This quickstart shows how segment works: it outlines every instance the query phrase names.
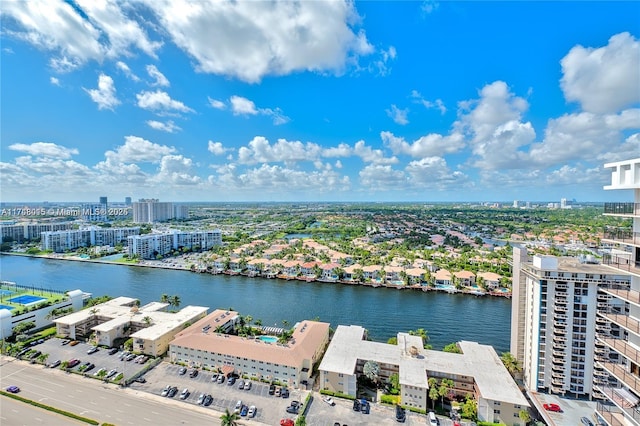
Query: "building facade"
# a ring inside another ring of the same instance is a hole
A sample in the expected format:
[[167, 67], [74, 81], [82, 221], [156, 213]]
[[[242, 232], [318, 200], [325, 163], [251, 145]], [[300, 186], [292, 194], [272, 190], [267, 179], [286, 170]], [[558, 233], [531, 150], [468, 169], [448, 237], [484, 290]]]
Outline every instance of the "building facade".
[[19, 243], [29, 240], [39, 239], [42, 232], [51, 232], [72, 229], [74, 225], [70, 222], [54, 222], [50, 223], [25, 223], [0, 225], [0, 231], [2, 238], [8, 237], [13, 238], [13, 240]]
[[319, 361], [329, 340], [329, 324], [315, 321], [303, 321], [295, 325], [292, 337], [287, 343], [278, 343], [276, 337], [272, 336], [243, 337], [231, 334], [239, 320], [239, 314], [233, 311], [217, 310], [177, 335], [170, 345], [169, 353], [170, 361], [186, 363], [192, 366], [216, 369], [227, 374], [231, 372], [258, 380], [276, 381], [295, 387], [310, 379], [314, 364]]
[[52, 250], [53, 252], [60, 253], [70, 250], [74, 250], [80, 247], [99, 246], [115, 246], [119, 244], [127, 244], [128, 237], [140, 234], [140, 227], [122, 228], [107, 228], [89, 227], [84, 229], [46, 232], [41, 233], [41, 246], [42, 250]]
[[522, 423], [519, 417], [520, 410], [528, 410], [529, 404], [491, 346], [483, 345], [473, 342], [462, 341], [457, 344], [462, 353], [450, 353], [424, 349], [422, 337], [401, 333], [397, 333], [397, 345], [368, 341], [366, 330], [359, 326], [344, 326], [340, 325], [336, 330], [319, 368], [319, 379], [320, 389], [356, 396], [358, 378], [364, 374], [365, 363], [372, 361], [378, 364], [380, 381], [386, 382], [393, 373], [398, 374], [400, 386], [402, 406], [428, 411], [431, 405], [428, 397], [429, 387], [429, 379], [433, 378], [439, 381], [444, 378], [452, 380], [454, 384], [451, 390], [456, 396], [472, 395], [478, 403], [478, 420], [513, 425]]
[[186, 219], [189, 217], [188, 206], [166, 202], [161, 202], [157, 199], [142, 199], [132, 203], [133, 221], [135, 223], [149, 223], [160, 222], [175, 219]]
[[603, 263], [616, 272], [628, 274], [630, 278], [629, 286], [609, 286], [602, 289], [602, 301], [598, 305], [596, 324], [600, 327], [596, 335], [596, 364], [607, 378], [596, 385], [606, 399], [597, 404], [597, 414], [610, 425], [640, 425], [640, 412], [637, 407], [640, 400], [640, 157], [630, 160], [606, 164], [605, 167], [611, 171], [611, 184], [604, 187], [605, 190], [624, 190], [632, 192], [633, 201], [621, 203], [605, 203], [603, 214], [627, 219], [629, 226], [621, 229], [611, 228], [605, 230], [603, 243], [608, 243], [611, 247], [603, 257]]
[[137, 256], [142, 259], [152, 259], [169, 254], [173, 250], [178, 250], [182, 248], [188, 248], [194, 251], [207, 250], [217, 245], [222, 245], [222, 236], [220, 230], [209, 230], [207, 231], [200, 231], [186, 232], [174, 231], [169, 233], [137, 235], [128, 237], [128, 252], [129, 256]]

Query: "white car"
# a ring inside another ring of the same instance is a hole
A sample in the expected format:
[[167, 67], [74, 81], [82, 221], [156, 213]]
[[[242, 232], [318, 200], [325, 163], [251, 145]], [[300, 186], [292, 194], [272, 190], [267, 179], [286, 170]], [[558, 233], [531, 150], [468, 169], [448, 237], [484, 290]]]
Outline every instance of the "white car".
[[180, 395], [180, 399], [184, 400], [188, 397], [190, 393], [188, 389], [189, 388], [184, 388]]
[[235, 406], [234, 411], [235, 413], [239, 413], [243, 405], [241, 400], [238, 400]]
[[329, 396], [326, 396], [322, 398], [322, 400], [331, 406], [333, 406], [335, 405], [335, 401]]
[[197, 404], [200, 405], [202, 405], [206, 396], [204, 395], [206, 394], [200, 394], [197, 400]]
[[250, 380], [246, 380], [248, 381], [245, 381], [243, 388], [245, 390], [250, 390], [252, 385], [251, 381]]
[[248, 417], [251, 418], [255, 416], [256, 414], [256, 407], [253, 405], [249, 407], [248, 413]]

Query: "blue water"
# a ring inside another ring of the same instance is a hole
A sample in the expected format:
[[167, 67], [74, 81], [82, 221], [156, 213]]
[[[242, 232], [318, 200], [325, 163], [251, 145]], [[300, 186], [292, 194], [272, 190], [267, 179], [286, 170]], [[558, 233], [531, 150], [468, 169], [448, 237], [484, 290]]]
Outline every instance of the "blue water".
[[259, 336], [258, 339], [261, 340], [265, 342], [276, 343], [278, 340], [278, 338], [271, 336]]
[[478, 297], [434, 291], [401, 290], [329, 283], [314, 283], [235, 276], [200, 274], [183, 271], [72, 261], [43, 259], [18, 256], [0, 255], [0, 278], [21, 284], [55, 290], [68, 290], [79, 289], [96, 295], [127, 296], [139, 298], [142, 304], [159, 300], [162, 294], [181, 296], [181, 306], [194, 305], [227, 309], [231, 307], [243, 314], [261, 320], [263, 326], [283, 327], [283, 319], [290, 326], [299, 321], [317, 318], [330, 323], [333, 328], [339, 325], [361, 325], [367, 329], [372, 340], [385, 341], [399, 332], [421, 328], [426, 329], [435, 350], [455, 341], [466, 340], [492, 345], [499, 353], [509, 351], [511, 301], [504, 298], [492, 297]]
[[0, 309], [5, 309], [10, 310], [15, 309], [11, 306], [5, 305], [0, 304]]
[[26, 305], [31, 304], [42, 301], [46, 301], [48, 299], [40, 297], [29, 295], [23, 295], [15, 297], [6, 300], [13, 303]]

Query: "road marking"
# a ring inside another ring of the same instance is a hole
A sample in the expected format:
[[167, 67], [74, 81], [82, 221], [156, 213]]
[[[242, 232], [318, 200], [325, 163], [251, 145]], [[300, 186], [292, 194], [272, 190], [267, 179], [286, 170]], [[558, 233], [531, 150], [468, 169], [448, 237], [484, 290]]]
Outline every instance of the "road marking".
[[143, 418], [143, 420], [150, 422], [153, 421], [151, 419], [147, 418]]

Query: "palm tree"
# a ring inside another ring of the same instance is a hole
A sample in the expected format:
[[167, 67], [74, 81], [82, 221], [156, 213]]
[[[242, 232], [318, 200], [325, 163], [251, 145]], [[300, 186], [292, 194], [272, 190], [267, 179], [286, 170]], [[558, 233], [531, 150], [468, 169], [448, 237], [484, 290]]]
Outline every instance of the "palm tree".
[[221, 426], [235, 426], [239, 425], [238, 421], [240, 418], [238, 414], [230, 412], [229, 409], [225, 409], [225, 413], [220, 417], [221, 419]]
[[167, 294], [162, 294], [160, 300], [161, 303], [170, 303], [170, 296]]
[[441, 404], [444, 405], [444, 401], [443, 400], [445, 396], [448, 396], [449, 392], [453, 387], [454, 383], [451, 379], [447, 379], [445, 378], [440, 381], [440, 385], [438, 389], [438, 393], [441, 398]]
[[181, 300], [179, 296], [177, 295], [175, 295], [171, 297], [169, 302], [171, 306], [173, 306], [177, 308], [181, 303]]
[[146, 316], [143, 318], [143, 322], [148, 326], [150, 326], [152, 323], [153, 322], [151, 317], [150, 316]]
[[429, 350], [432, 346], [428, 344], [429, 338], [427, 332], [427, 331], [422, 328], [420, 328], [416, 330], [410, 330], [407, 334], [418, 336], [422, 338], [424, 348]]
[[45, 364], [46, 361], [49, 356], [49, 354], [47, 353], [43, 353], [37, 357], [37, 361], [42, 364]]
[[501, 359], [504, 365], [512, 376], [514, 376], [522, 370], [518, 360], [509, 352], [505, 352], [501, 354]]
[[101, 309], [94, 307], [89, 310], [89, 313], [92, 315], [96, 315], [99, 311]]
[[432, 409], [435, 410], [435, 400], [439, 397], [439, 393], [437, 383], [437, 379], [436, 379], [432, 377], [428, 379], [429, 392], [428, 395], [429, 397], [432, 401]]
[[262, 325], [262, 320], [260, 319], [256, 319], [254, 323], [257, 327], [261, 327]]
[[363, 369], [363, 374], [372, 381], [376, 383], [378, 382], [380, 370], [379, 364], [375, 361], [369, 360], [364, 364]]

